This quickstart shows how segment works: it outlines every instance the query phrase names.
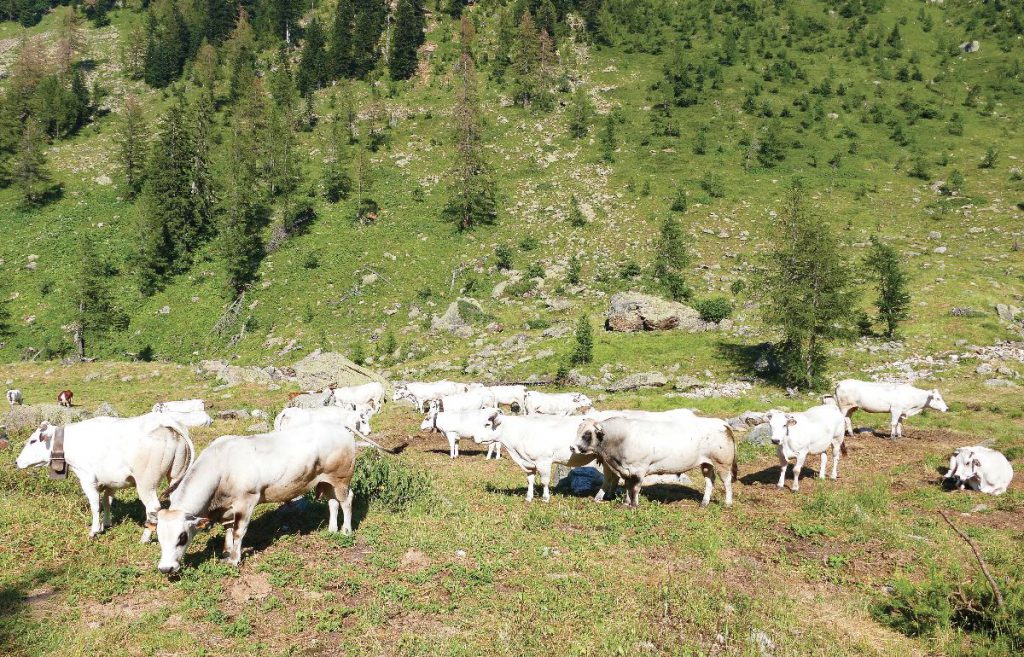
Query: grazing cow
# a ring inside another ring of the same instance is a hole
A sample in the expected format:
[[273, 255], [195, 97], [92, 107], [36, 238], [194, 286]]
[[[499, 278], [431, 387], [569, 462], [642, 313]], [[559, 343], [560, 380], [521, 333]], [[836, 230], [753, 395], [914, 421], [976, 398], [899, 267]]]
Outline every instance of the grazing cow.
[[437, 405], [437, 408], [442, 411], [458, 412], [479, 410], [485, 408], [497, 408], [496, 396], [486, 388], [471, 389], [467, 392], [443, 396]]
[[205, 402], [198, 400], [158, 402], [152, 408], [153, 413], [166, 414], [173, 417], [188, 428], [193, 428], [210, 426], [213, 421], [205, 409]]
[[1012, 466], [1003, 454], [990, 448], [978, 445], [958, 448], [951, 457], [945, 479], [952, 479], [961, 491], [966, 487], [991, 495], [1000, 495], [1005, 493], [1012, 480], [1014, 473]]
[[385, 400], [385, 389], [382, 383], [374, 381], [362, 385], [346, 387], [338, 387], [334, 388], [326, 405], [334, 405], [341, 406], [347, 404], [358, 406], [367, 405], [373, 407], [375, 412], [379, 412]]
[[[547, 503], [550, 499], [550, 483], [552, 464], [559, 463], [572, 467], [587, 465], [596, 459], [595, 455], [573, 453], [570, 448], [575, 440], [576, 430], [583, 417], [527, 417], [506, 416], [496, 411], [474, 432], [473, 439], [478, 444], [499, 443], [504, 446], [509, 457], [527, 473], [526, 502], [532, 502], [534, 495], [535, 478], [539, 473], [543, 489], [543, 501]], [[612, 473], [605, 467], [605, 485]]]
[[328, 406], [328, 407], [306, 409], [300, 408], [286, 408], [279, 413], [275, 419], [274, 424], [275, 431], [279, 431], [286, 427], [314, 422], [331, 424], [341, 426], [362, 436], [366, 436], [371, 433], [369, 421], [371, 415], [367, 409], [361, 412], [341, 408]]
[[74, 395], [72, 391], [68, 389], [60, 392], [57, 397], [57, 403], [61, 406], [70, 408], [72, 405], [72, 399]]
[[[484, 426], [495, 413], [500, 413], [498, 408], [484, 408], [464, 411], [440, 411], [434, 408], [423, 421], [420, 427], [421, 431], [436, 432], [442, 433], [449, 442], [450, 452], [450, 458], [455, 459], [459, 453], [459, 440], [463, 438], [472, 439], [475, 433]], [[493, 453], [495, 459], [500, 459], [501, 443], [494, 442], [489, 444], [485, 459], [490, 459]]]
[[593, 404], [589, 397], [582, 393], [546, 393], [535, 391], [527, 391], [525, 395], [524, 405], [526, 414], [531, 415], [537, 414], [563, 416], [573, 415], [587, 408], [592, 408]]
[[883, 383], [847, 379], [839, 382], [835, 389], [835, 399], [845, 418], [845, 430], [848, 435], [852, 435], [853, 431], [851, 416], [858, 409], [871, 413], [889, 413], [891, 417], [890, 437], [894, 439], [903, 435], [903, 420], [919, 413], [928, 408], [943, 412], [949, 410], [938, 389], [924, 390], [905, 384]]
[[585, 417], [599, 421], [606, 420], [615, 417], [623, 417], [629, 419], [636, 419], [656, 421], [667, 421], [675, 419], [684, 420], [697, 417], [695, 413], [691, 410], [686, 408], [680, 408], [663, 411], [623, 410], [605, 410], [603, 411], [591, 410], [583, 414]]
[[525, 413], [525, 396], [527, 391], [525, 386], [521, 385], [497, 385], [485, 387], [494, 397], [497, 406], [508, 406], [510, 410], [518, 408], [518, 413]]
[[147, 513], [146, 527], [142, 536], [142, 543], [149, 542], [160, 504], [157, 488], [164, 477], [170, 481], [168, 491], [177, 487], [196, 454], [186, 428], [172, 417], [159, 414], [148, 414], [133, 418], [99, 417], [60, 427], [43, 423], [31, 436], [17, 459], [17, 466], [21, 469], [49, 464], [52, 478], [65, 478], [68, 468], [75, 473], [89, 502], [92, 514], [90, 537], [95, 537], [111, 525], [111, 504], [115, 490], [134, 485]]
[[439, 401], [444, 396], [467, 392], [470, 385], [449, 381], [439, 381], [435, 382], [409, 382], [396, 385], [393, 397], [396, 401], [402, 399], [409, 399], [421, 412], [426, 410], [426, 405], [431, 401]]
[[732, 430], [725, 421], [714, 418], [685, 417], [676, 415], [654, 420], [617, 417], [602, 421], [587, 419], [580, 423], [571, 450], [576, 454], [597, 456], [617, 476], [612, 480], [606, 475], [602, 492], [608, 493], [621, 476], [626, 488], [626, 505], [635, 509], [638, 505], [638, 495], [645, 477], [660, 474], [682, 474], [699, 466], [705, 478], [705, 489], [701, 507], [708, 506], [712, 495], [716, 472], [722, 479], [725, 490], [725, 506], [732, 506], [732, 482], [739, 476], [735, 440]]
[[6, 393], [6, 397], [9, 404], [12, 408], [16, 405], [22, 405], [24, 400], [22, 393], [19, 389], [9, 389]]
[[821, 461], [818, 476], [822, 479], [826, 477], [827, 451], [831, 446], [833, 459], [831, 476], [833, 480], [837, 479], [840, 455], [846, 455], [844, 416], [837, 406], [829, 403], [817, 406], [800, 413], [786, 413], [774, 410], [768, 412], [767, 420], [770, 427], [772, 443], [776, 445], [781, 469], [778, 487], [783, 489], [789, 459], [795, 458], [792, 491], [799, 491], [799, 477], [807, 455], [821, 454]]
[[251, 436], [222, 436], [208, 446], [188, 471], [177, 489], [171, 494], [169, 507], [158, 512], [157, 534], [161, 549], [158, 570], [166, 574], [178, 571], [185, 551], [196, 533], [214, 521], [225, 524], [225, 561], [235, 565], [240, 563], [242, 545], [253, 511], [258, 504], [266, 502], [286, 502], [311, 489], [328, 498], [330, 532], [338, 531], [338, 509], [343, 513], [342, 533], [351, 535], [351, 514], [353, 495], [350, 487], [355, 461], [355, 438], [351, 431], [341, 426], [315, 422], [288, 427], [279, 431]]

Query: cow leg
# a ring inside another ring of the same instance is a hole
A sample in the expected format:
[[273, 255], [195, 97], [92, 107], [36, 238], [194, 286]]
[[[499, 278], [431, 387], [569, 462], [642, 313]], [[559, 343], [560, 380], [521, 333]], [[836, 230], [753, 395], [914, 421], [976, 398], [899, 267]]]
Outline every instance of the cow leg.
[[595, 496], [594, 501], [601, 502], [613, 495], [617, 486], [619, 478], [608, 465], [602, 463], [603, 475], [603, 481], [600, 489]]
[[705, 487], [704, 494], [700, 507], [706, 507], [709, 505], [713, 491], [715, 476], [714, 468], [709, 464], [701, 464], [701, 470], [705, 480]]
[[827, 457], [827, 452], [821, 452], [820, 465], [818, 476], [819, 479], [823, 479], [826, 477]]
[[781, 489], [785, 487], [785, 480], [788, 463], [788, 459], [784, 455], [780, 446], [778, 450], [778, 456], [780, 464], [780, 474], [777, 486]]
[[799, 480], [805, 460], [807, 455], [806, 452], [801, 452], [797, 457], [793, 472], [793, 484], [792, 489], [794, 492], [799, 491]]
[[81, 483], [83, 491], [86, 496], [89, 503], [92, 516], [92, 521], [90, 533], [90, 538], [94, 538], [103, 532], [103, 527], [100, 516], [100, 510], [101, 502], [99, 489], [93, 484], [88, 484], [83, 481]]
[[353, 533], [352, 526], [352, 509], [354, 498], [354, 493], [348, 485], [335, 487], [336, 494], [341, 498], [341, 508], [343, 516], [341, 531], [344, 535], [350, 535]]
[[842, 451], [841, 442], [839, 443], [833, 443], [832, 452], [832, 466], [831, 479], [835, 481], [838, 477], [838, 467]]
[[104, 488], [99, 489], [100, 499], [100, 506], [101, 524], [104, 530], [108, 529], [112, 526], [111, 509], [113, 494], [112, 490]]
[[856, 407], [852, 407], [847, 409], [843, 410], [844, 415], [845, 435], [853, 436], [852, 415], [857, 409]]
[[642, 485], [642, 477], [632, 476], [625, 482], [627, 485], [627, 495], [629, 502], [628, 506], [634, 510], [638, 508], [639, 493]]
[[234, 546], [234, 521], [225, 525], [224, 548], [225, 555], [224, 560], [227, 561], [232, 553]]
[[540, 465], [540, 477], [543, 488], [542, 497], [542, 501], [546, 503], [550, 501], [550, 482], [552, 470], [552, 463], [545, 463]]
[[456, 458], [457, 454], [457, 437], [450, 432], [446, 432], [445, 437], [449, 444], [449, 454], [452, 459]]
[[[160, 500], [155, 487], [139, 486], [137, 490], [138, 495], [145, 507], [146, 511], [146, 518], [148, 523], [155, 524], [158, 511], [161, 509]], [[152, 530], [146, 527], [139, 542], [143, 543], [147, 543], [151, 542]]]
[[256, 499], [246, 502], [246, 508], [240, 513], [236, 513], [235, 518], [235, 529], [233, 539], [233, 543], [227, 557], [226, 561], [236, 566], [240, 563], [241, 559], [242, 544], [253, 510], [256, 505]]
[[527, 474], [527, 481], [526, 502], [532, 502], [534, 496], [535, 474], [531, 472]]
[[900, 412], [896, 411], [891, 411], [890, 438], [895, 439], [899, 437], [900, 433], [900, 425], [901, 421], [900, 416]]
[[733, 500], [733, 476], [731, 464], [722, 466], [718, 473], [722, 480], [725, 491], [725, 507], [731, 507]]

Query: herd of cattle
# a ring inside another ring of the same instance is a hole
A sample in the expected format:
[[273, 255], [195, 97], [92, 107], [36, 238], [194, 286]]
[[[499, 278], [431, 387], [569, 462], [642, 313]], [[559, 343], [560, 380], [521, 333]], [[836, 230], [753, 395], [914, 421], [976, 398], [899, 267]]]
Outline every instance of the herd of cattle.
[[[329, 531], [339, 531], [338, 510], [343, 514], [340, 531], [351, 534], [352, 480], [358, 444], [389, 451], [369, 439], [371, 420], [387, 401], [384, 384], [376, 383], [293, 394], [268, 433], [249, 436], [221, 435], [197, 456], [188, 429], [213, 423], [202, 400], [159, 402], [145, 415], [127, 418], [98, 417], [58, 427], [44, 422], [31, 435], [15, 462], [20, 469], [46, 465], [52, 478], [65, 478], [69, 469], [77, 475], [92, 512], [91, 538], [110, 527], [113, 492], [134, 485], [147, 513], [141, 542], [149, 542], [155, 529], [160, 546], [159, 571], [176, 572], [194, 535], [214, 522], [224, 524], [226, 561], [239, 564], [243, 539], [256, 505], [267, 502], [285, 503], [311, 491], [328, 499]], [[443, 381], [396, 384], [391, 399], [413, 404], [424, 416], [420, 430], [441, 433], [448, 441], [450, 458], [457, 458], [462, 438], [487, 447], [486, 458], [500, 458], [502, 448], [527, 475], [526, 501], [532, 501], [538, 475], [548, 502], [553, 464], [601, 466], [605, 478], [595, 498], [600, 502], [623, 485], [626, 505], [635, 508], [643, 481], [653, 475], [680, 475], [699, 467], [706, 479], [702, 507], [710, 503], [716, 478], [722, 478], [726, 507], [733, 503], [733, 483], [738, 474], [736, 441], [731, 423], [682, 408], [659, 412], [635, 410], [598, 410], [584, 393], [546, 393], [515, 385], [491, 386]], [[832, 457], [831, 478], [836, 479], [854, 411], [889, 414], [891, 438], [902, 436], [902, 421], [927, 409], [948, 411], [939, 390], [923, 390], [907, 385], [844, 380], [819, 405], [802, 412], [769, 411], [756, 416], [767, 425], [780, 462], [779, 488], [784, 488], [788, 464], [793, 459], [792, 490], [798, 492], [800, 473], [807, 457], [820, 455], [819, 478], [826, 476], [829, 451]], [[999, 452], [980, 445], [960, 448], [951, 457], [947, 475], [957, 486], [997, 495], [1006, 491], [1014, 474], [1009, 461]], [[163, 509], [157, 490], [163, 480], [168, 479], [169, 506]], [[6, 392], [11, 407], [24, 402], [20, 390]], [[72, 392], [61, 391], [60, 401], [71, 403]]]

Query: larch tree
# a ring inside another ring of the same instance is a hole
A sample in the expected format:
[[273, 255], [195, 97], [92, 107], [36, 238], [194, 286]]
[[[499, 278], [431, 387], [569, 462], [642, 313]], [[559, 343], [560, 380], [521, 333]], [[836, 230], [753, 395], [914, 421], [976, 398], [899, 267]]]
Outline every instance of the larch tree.
[[301, 96], [307, 97], [320, 88], [330, 79], [330, 64], [326, 47], [326, 36], [320, 23], [315, 17], [310, 23], [305, 32], [305, 40], [296, 77], [297, 86]]
[[353, 72], [353, 35], [355, 18], [353, 0], [338, 0], [335, 9], [334, 19], [331, 31], [328, 48], [332, 79], [348, 78]]
[[137, 97], [132, 94], [128, 94], [125, 99], [120, 122], [118, 126], [117, 139], [119, 160], [125, 176], [125, 183], [129, 198], [134, 198], [140, 191], [143, 183], [148, 131], [142, 106]]
[[17, 147], [9, 166], [8, 176], [20, 193], [22, 201], [26, 206], [34, 206], [43, 203], [53, 188], [53, 182], [46, 165], [45, 144], [45, 134], [38, 121], [30, 117], [23, 125]]
[[870, 250], [865, 262], [874, 276], [878, 296], [875, 301], [879, 319], [885, 326], [885, 336], [889, 339], [896, 337], [899, 324], [909, 318], [910, 295], [907, 289], [908, 277], [901, 265], [901, 259], [895, 248], [872, 235]]
[[787, 385], [815, 389], [822, 387], [826, 382], [828, 360], [827, 347], [829, 342], [848, 335], [855, 315], [853, 307], [856, 295], [850, 284], [852, 279], [849, 269], [840, 258], [840, 245], [829, 225], [813, 214], [804, 203], [804, 190], [798, 181], [791, 188], [776, 231], [773, 249], [765, 255], [759, 277], [759, 285], [762, 295], [761, 309], [765, 323], [779, 332], [781, 338], [775, 345], [774, 351], [781, 375]]
[[455, 106], [453, 110], [453, 127], [455, 152], [454, 163], [449, 174], [449, 199], [442, 213], [443, 218], [454, 225], [460, 232], [482, 225], [494, 224], [497, 219], [497, 205], [495, 197], [495, 188], [483, 149], [483, 128], [478, 104], [475, 67], [471, 54], [471, 29], [467, 24], [469, 19], [463, 15], [462, 50], [455, 71], [459, 84]]
[[83, 360], [87, 354], [87, 344], [114, 329], [122, 330], [128, 325], [128, 318], [114, 303], [108, 284], [112, 277], [106, 264], [102, 262], [91, 239], [85, 236], [76, 251], [77, 270], [74, 276], [69, 276], [68, 303], [70, 307], [71, 320], [68, 324], [78, 357]]

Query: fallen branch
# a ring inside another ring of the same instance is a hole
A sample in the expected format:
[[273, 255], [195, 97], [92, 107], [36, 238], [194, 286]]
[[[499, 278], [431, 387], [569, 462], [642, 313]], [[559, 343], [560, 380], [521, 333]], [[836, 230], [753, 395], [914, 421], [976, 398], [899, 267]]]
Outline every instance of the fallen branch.
[[1002, 595], [997, 585], [980, 553], [976, 544], [962, 531], [956, 527], [944, 511], [940, 510], [938, 512], [955, 533], [961, 537], [970, 547], [973, 552], [976, 559], [995, 596], [999, 608], [1003, 610], [1004, 604]]

